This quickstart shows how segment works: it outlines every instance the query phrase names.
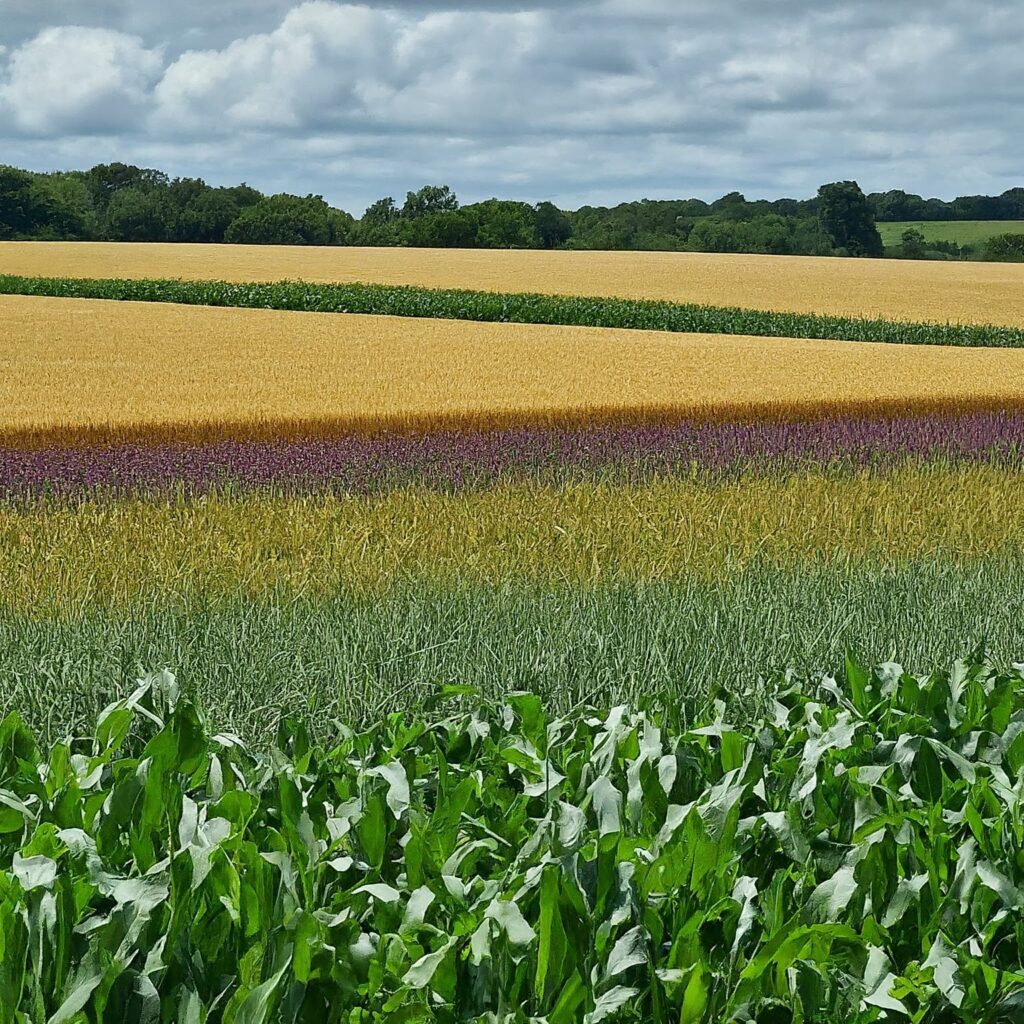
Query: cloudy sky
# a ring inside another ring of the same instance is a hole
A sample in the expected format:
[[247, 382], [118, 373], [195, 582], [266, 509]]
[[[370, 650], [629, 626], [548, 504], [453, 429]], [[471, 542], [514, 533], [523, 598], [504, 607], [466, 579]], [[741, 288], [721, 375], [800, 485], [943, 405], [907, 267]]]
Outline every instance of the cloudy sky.
[[317, 192], [356, 214], [371, 200], [431, 182], [449, 182], [465, 201], [497, 195], [573, 206], [646, 197], [717, 196], [738, 188], [750, 197], [807, 196], [823, 181], [853, 177], [868, 191], [897, 187], [945, 198], [1024, 185], [1024, 23], [1019, 0], [676, 0], [478, 0], [400, 0], [388, 5], [281, 0], [0, 0], [0, 161], [42, 170], [124, 160], [228, 185], [244, 179], [265, 191]]

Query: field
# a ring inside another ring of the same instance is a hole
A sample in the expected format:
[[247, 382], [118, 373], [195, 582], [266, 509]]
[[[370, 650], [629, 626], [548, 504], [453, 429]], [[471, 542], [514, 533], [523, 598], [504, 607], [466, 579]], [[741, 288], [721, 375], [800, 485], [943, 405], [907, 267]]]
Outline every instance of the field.
[[915, 221], [911, 222], [886, 222], [877, 224], [885, 246], [895, 246], [900, 244], [902, 235], [909, 228], [921, 233], [928, 242], [945, 241], [954, 242], [962, 246], [981, 247], [989, 238], [1006, 233], [1024, 234], [1024, 221]]
[[[302, 1024], [410, 1021], [575, 1024], [623, 1022], [1016, 1021], [1024, 1004], [1024, 679], [1024, 267], [582, 253], [309, 251], [0, 243], [1, 276], [0, 314], [0, 818], [0, 1022]], [[301, 275], [312, 281], [378, 281], [370, 290], [245, 284]]]
[[159, 427], [204, 433], [220, 422], [235, 434], [265, 422], [342, 428], [347, 421], [477, 419], [579, 414], [581, 410], [628, 411], [650, 407], [674, 416], [731, 406], [819, 406], [832, 400], [841, 381], [843, 401], [854, 404], [984, 400], [1024, 403], [1024, 351], [930, 347], [923, 351], [883, 344], [727, 336], [672, 335], [655, 332], [226, 309], [3, 296], [0, 305], [8, 343], [0, 357], [0, 431], [8, 434]]
[[26, 276], [118, 278], [183, 278], [192, 280], [350, 282], [354, 281], [503, 292], [529, 292], [640, 298], [806, 313], [944, 322], [948, 320], [1024, 326], [1024, 266], [1004, 263], [976, 263], [960, 266], [910, 261], [893, 266], [891, 261], [685, 253], [575, 252], [329, 248], [145, 244], [0, 242], [0, 273]]

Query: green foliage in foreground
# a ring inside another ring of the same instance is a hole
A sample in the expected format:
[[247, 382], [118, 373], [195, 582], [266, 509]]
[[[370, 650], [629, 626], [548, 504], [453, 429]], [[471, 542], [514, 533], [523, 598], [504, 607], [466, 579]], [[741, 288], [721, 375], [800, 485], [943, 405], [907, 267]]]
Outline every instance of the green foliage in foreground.
[[534, 694], [511, 695], [505, 705], [436, 712], [429, 720], [394, 715], [324, 752], [309, 747], [301, 729], [282, 729], [279, 751], [261, 760], [232, 735], [213, 734], [167, 673], [147, 678], [132, 696], [105, 709], [91, 738], [54, 747], [45, 758], [15, 715], [0, 727], [0, 1020], [19, 1022], [168, 1022], [575, 1021], [1014, 1021], [1024, 1012], [1024, 679], [976, 661], [924, 678], [885, 664], [870, 673], [850, 660], [844, 687], [827, 677], [817, 688], [790, 682], [763, 723], [739, 731], [720, 719], [697, 728], [670, 716], [617, 709], [549, 718]]
[[665, 331], [941, 345], [1001, 347], [1024, 347], [1024, 329], [991, 325], [922, 323], [706, 306], [651, 300], [454, 290], [372, 284], [314, 284], [301, 282], [235, 283], [211, 281], [39, 278], [0, 275], [0, 294], [11, 294], [189, 304], [194, 305], [368, 314], [462, 320], [604, 327]]

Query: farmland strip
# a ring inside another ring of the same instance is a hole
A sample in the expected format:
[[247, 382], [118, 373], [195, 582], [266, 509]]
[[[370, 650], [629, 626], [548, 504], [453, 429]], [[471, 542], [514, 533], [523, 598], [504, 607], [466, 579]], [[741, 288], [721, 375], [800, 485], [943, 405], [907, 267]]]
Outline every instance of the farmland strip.
[[315, 284], [303, 282], [243, 283], [165, 279], [107, 279], [0, 276], [0, 294], [286, 310], [306, 312], [364, 314], [482, 322], [601, 327], [652, 331], [808, 339], [866, 341], [899, 344], [1016, 348], [1024, 347], [1024, 329], [990, 324], [917, 322], [783, 312], [635, 299], [434, 289], [374, 284]]
[[146, 606], [162, 600], [205, 603], [232, 595], [328, 595], [341, 588], [382, 594], [397, 581], [572, 584], [585, 587], [644, 580], [713, 579], [752, 564], [787, 566], [872, 559], [899, 564], [913, 557], [947, 556], [963, 563], [1024, 548], [1024, 521], [1014, 511], [1024, 506], [1024, 476], [1016, 468], [969, 464], [952, 468], [911, 466], [884, 473], [775, 475], [725, 482], [671, 478], [624, 486], [602, 480], [550, 486], [528, 482], [449, 494], [414, 487], [379, 495], [210, 495], [188, 502], [176, 499], [0, 504], [0, 603], [27, 613], [57, 608]]
[[1021, 466], [1024, 455], [1024, 409], [957, 412], [952, 404], [929, 415], [829, 415], [822, 418], [703, 420], [653, 416], [576, 422], [526, 422], [501, 428], [293, 435], [294, 424], [282, 424], [276, 437], [228, 436], [193, 443], [144, 431], [136, 438], [64, 445], [59, 434], [49, 446], [0, 446], [0, 497], [15, 498], [183, 494], [196, 495], [212, 491], [288, 493], [380, 493], [411, 486], [450, 492], [530, 479], [552, 484], [594, 479], [641, 483], [664, 476], [728, 479], [823, 468], [839, 471], [891, 467], [907, 461]]
[[30, 277], [152, 278], [272, 282], [282, 280], [336, 283], [359, 281], [420, 287], [606, 296], [844, 316], [917, 321], [958, 321], [1024, 327], [1024, 265], [1000, 263], [854, 259], [716, 253], [389, 248], [90, 242], [61, 243], [0, 241], [0, 272]]
[[74, 445], [106, 436], [126, 440], [172, 437], [178, 439], [269, 437], [280, 424], [285, 436], [372, 432], [390, 429], [497, 428], [513, 425], [582, 423], [593, 413], [598, 422], [731, 418], [735, 414], [804, 417], [873, 406], [925, 411], [943, 407], [1020, 408], [1024, 395], [1024, 350], [909, 346], [831, 341], [675, 334], [597, 328], [467, 322], [55, 298], [0, 296], [4, 341], [0, 349], [0, 436], [13, 443]]

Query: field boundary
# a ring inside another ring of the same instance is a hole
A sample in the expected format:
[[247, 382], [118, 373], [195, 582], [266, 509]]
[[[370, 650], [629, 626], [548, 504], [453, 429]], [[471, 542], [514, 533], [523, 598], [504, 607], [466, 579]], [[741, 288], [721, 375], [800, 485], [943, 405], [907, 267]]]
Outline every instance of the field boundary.
[[172, 279], [52, 278], [0, 275], [0, 294], [160, 303], [305, 312], [359, 314], [467, 321], [612, 328], [663, 332], [971, 347], [1024, 348], [1024, 329], [988, 324], [922, 322], [823, 315], [618, 298], [476, 291], [358, 283], [315, 284], [292, 280], [273, 283], [237, 283]]

